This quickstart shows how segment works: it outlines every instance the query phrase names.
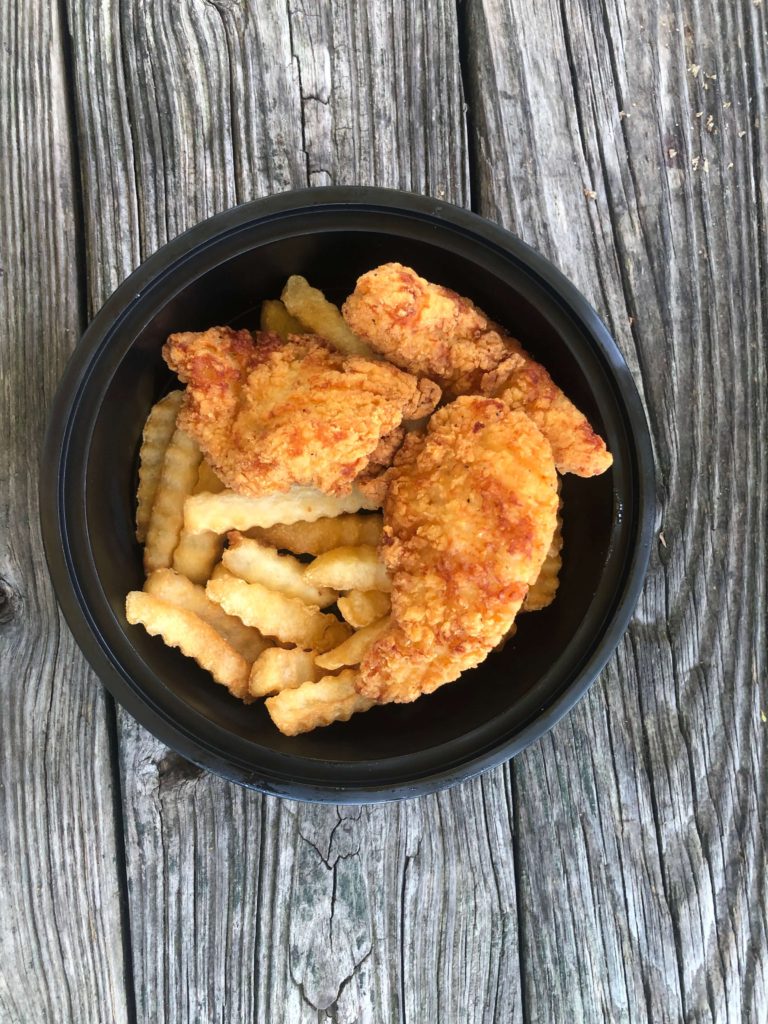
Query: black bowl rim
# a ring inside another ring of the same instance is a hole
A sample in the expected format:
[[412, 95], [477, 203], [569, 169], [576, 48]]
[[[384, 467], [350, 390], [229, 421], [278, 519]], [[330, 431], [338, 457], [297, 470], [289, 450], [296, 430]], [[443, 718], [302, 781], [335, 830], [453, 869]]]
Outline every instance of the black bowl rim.
[[[552, 263], [508, 230], [476, 214], [443, 201], [399, 190], [359, 186], [332, 186], [279, 193], [253, 201], [212, 216], [172, 239], [147, 259], [113, 292], [90, 323], [66, 367], [53, 402], [41, 455], [39, 488], [41, 522], [44, 548], [57, 599], [75, 639], [103, 684], [134, 718], [160, 740], [196, 764], [240, 784], [275, 796], [321, 802], [360, 803], [414, 797], [449, 787], [511, 759], [553, 727], [587, 691], [613, 653], [625, 631], [641, 593], [650, 555], [656, 508], [652, 442], [641, 400], [628, 366], [604, 323], [583, 295]], [[624, 577], [624, 586], [596, 647], [569, 686], [519, 732], [486, 751], [447, 769], [434, 771], [409, 784], [320, 785], [261, 777], [252, 769], [245, 770], [219, 756], [196, 737], [177, 727], [126, 681], [114, 660], [101, 644], [65, 551], [62, 468], [67, 456], [70, 415], [88, 381], [88, 367], [104, 343], [115, 333], [123, 317], [142, 299], [143, 292], [189, 255], [252, 223], [299, 212], [309, 207], [325, 210], [357, 208], [360, 212], [380, 210], [421, 216], [468, 232], [520, 262], [577, 318], [605, 360], [620, 393], [637, 464], [634, 481], [637, 489], [636, 536]]]

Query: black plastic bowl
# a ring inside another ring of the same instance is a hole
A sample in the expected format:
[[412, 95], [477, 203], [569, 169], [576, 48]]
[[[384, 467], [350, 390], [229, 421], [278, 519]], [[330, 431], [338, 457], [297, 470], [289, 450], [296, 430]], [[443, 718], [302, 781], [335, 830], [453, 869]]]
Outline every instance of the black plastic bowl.
[[[52, 410], [40, 474], [43, 539], [57, 595], [74, 636], [107, 688], [150, 732], [193, 761], [239, 783], [283, 796], [344, 802], [392, 799], [440, 789], [510, 758], [554, 725], [586, 691], [616, 646], [634, 609], [647, 565], [654, 510], [654, 482], [650, 439], [639, 397], [627, 367], [609, 333], [582, 295], [547, 261], [504, 229], [451, 205], [404, 193], [370, 188], [329, 188], [282, 194], [245, 205], [209, 219], [163, 247], [121, 285], [96, 316], [69, 363]], [[168, 333], [225, 323], [256, 327], [261, 299], [278, 296], [288, 274], [303, 274], [338, 302], [352, 290], [358, 274], [391, 259], [413, 266], [420, 274], [464, 293], [521, 339], [606, 438], [615, 460], [612, 470], [595, 480], [563, 478], [565, 560], [557, 601], [545, 612], [521, 616], [515, 640], [460, 680], [411, 705], [380, 707], [346, 722], [289, 740], [274, 728], [262, 704], [244, 707], [187, 658], [125, 621], [125, 592], [142, 586], [141, 553], [133, 529], [137, 453], [142, 426], [152, 404], [172, 381], [160, 353]]]

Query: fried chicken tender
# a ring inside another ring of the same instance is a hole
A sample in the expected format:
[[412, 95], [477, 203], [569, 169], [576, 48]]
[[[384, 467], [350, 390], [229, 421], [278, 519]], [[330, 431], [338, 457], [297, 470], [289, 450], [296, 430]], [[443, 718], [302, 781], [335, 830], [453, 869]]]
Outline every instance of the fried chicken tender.
[[392, 460], [402, 420], [433, 409], [440, 397], [439, 388], [430, 381], [422, 381], [382, 361], [343, 355], [315, 335], [295, 335], [286, 340], [273, 333], [239, 331], [217, 326], [204, 332], [172, 334], [163, 349], [164, 360], [188, 386], [177, 424], [199, 443], [215, 472], [229, 488], [241, 494], [255, 497], [289, 490], [293, 484], [313, 486], [329, 494], [348, 494], [356, 477], [369, 468], [379, 473], [382, 458]]
[[466, 395], [434, 413], [424, 435], [409, 433], [390, 470], [384, 510], [384, 528], [380, 551], [392, 579], [392, 623], [363, 656], [357, 687], [361, 693], [380, 702], [409, 702], [458, 677], [461, 672], [482, 662], [509, 630], [531, 584], [537, 579], [555, 530], [558, 503], [557, 476], [550, 446], [533, 422], [521, 411], [510, 410], [502, 401]]
[[587, 420], [554, 383], [546, 370], [523, 349], [519, 342], [491, 320], [469, 300], [444, 287], [426, 281], [406, 266], [389, 262], [363, 275], [343, 307], [343, 316], [353, 331], [396, 365], [415, 374], [428, 376], [438, 383], [447, 397], [479, 393], [501, 398], [509, 407], [525, 411], [551, 444], [558, 470], [582, 476], [598, 475], [611, 466], [613, 460], [602, 438], [594, 432]]

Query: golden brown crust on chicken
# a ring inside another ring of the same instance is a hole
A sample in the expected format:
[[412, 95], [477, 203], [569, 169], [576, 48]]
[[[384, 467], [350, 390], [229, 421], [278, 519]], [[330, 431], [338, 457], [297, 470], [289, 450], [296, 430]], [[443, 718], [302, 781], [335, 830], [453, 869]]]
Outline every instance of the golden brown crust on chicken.
[[[423, 382], [385, 362], [340, 354], [323, 340], [311, 335], [291, 336], [287, 341], [275, 334], [216, 328], [203, 332], [171, 335], [162, 352], [166, 361], [187, 387], [178, 425], [195, 438], [219, 477], [235, 492], [253, 496], [286, 491], [294, 484], [311, 485], [330, 494], [346, 494], [374, 454], [381, 459], [381, 441], [399, 429], [401, 421], [426, 405]], [[430, 412], [439, 398], [432, 384], [427, 393], [433, 397]]]
[[381, 552], [393, 581], [391, 626], [364, 655], [358, 684], [360, 692], [379, 701], [409, 702], [456, 678], [463, 671], [480, 663], [507, 633], [528, 590], [537, 577], [554, 533], [558, 501], [556, 475], [550, 447], [528, 416], [497, 401], [475, 396], [460, 398], [432, 415], [426, 435], [408, 434], [389, 472]]
[[605, 471], [613, 461], [602, 438], [594, 432], [584, 416], [553, 382], [547, 371], [528, 354], [517, 341], [467, 299], [446, 288], [424, 280], [410, 268], [392, 262], [379, 267], [360, 277], [353, 293], [344, 304], [343, 315], [352, 330], [393, 363], [413, 373], [435, 379], [448, 397], [477, 392], [502, 398], [510, 407], [527, 412], [551, 444], [558, 470], [589, 477]]
[[492, 370], [508, 355], [508, 349], [502, 336], [471, 301], [446, 288], [427, 282], [411, 269], [398, 263], [388, 263], [359, 277], [355, 290], [345, 302], [342, 311], [349, 326], [379, 352], [396, 365], [437, 381], [448, 397], [478, 391], [482, 373]]
[[521, 349], [481, 378], [480, 391], [484, 394], [499, 398], [512, 408], [524, 411], [536, 424], [550, 443], [558, 470], [562, 473], [572, 473], [581, 477], [589, 477], [601, 474], [612, 465], [613, 459], [602, 437], [595, 432], [586, 418], [556, 385], [545, 368], [533, 360]]

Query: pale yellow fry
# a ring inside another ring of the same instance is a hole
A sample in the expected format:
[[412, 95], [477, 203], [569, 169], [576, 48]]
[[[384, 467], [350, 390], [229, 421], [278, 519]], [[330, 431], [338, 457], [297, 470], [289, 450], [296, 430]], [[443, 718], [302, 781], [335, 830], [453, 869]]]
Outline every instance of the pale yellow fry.
[[556, 525], [551, 544], [541, 568], [539, 575], [534, 583], [529, 589], [521, 607], [521, 612], [532, 612], [541, 610], [547, 607], [554, 601], [559, 585], [559, 576], [562, 565], [562, 558], [561, 554], [563, 545], [562, 527], [563, 522], [561, 517], [558, 513]]
[[377, 590], [385, 592], [391, 592], [391, 581], [375, 547], [367, 545], [343, 546], [327, 552], [319, 556], [306, 567], [305, 574], [307, 579], [319, 586], [328, 586], [338, 590]]
[[236, 531], [231, 531], [228, 535], [229, 548], [223, 553], [223, 563], [233, 574], [250, 583], [260, 583], [272, 589], [310, 604], [323, 608], [335, 603], [338, 595], [334, 589], [318, 587], [305, 580], [305, 565], [291, 555], [280, 555], [275, 548], [245, 537]]
[[285, 689], [295, 688], [309, 681], [317, 681], [324, 673], [315, 663], [316, 652], [293, 648], [289, 649], [277, 647], [273, 647], [264, 651], [254, 663], [251, 669], [249, 688], [250, 694], [254, 697], [266, 697], [280, 692]]
[[308, 650], [313, 649], [321, 653], [331, 649], [343, 641], [350, 633], [349, 627], [330, 614], [322, 613], [315, 607], [270, 589], [258, 583], [248, 583], [237, 578], [212, 580], [207, 584], [206, 593], [229, 614], [238, 616], [245, 624], [257, 628], [263, 635], [275, 637], [281, 642], [294, 644]]
[[211, 580], [222, 579], [231, 579], [235, 577], [221, 562], [214, 567], [210, 577]]
[[126, 616], [130, 624], [142, 624], [150, 635], [160, 635], [166, 645], [177, 648], [186, 656], [192, 658], [203, 668], [210, 672], [216, 682], [227, 687], [234, 696], [249, 701], [248, 684], [250, 668], [248, 663], [215, 629], [194, 613], [174, 606], [147, 593], [136, 591], [128, 593], [126, 600]]
[[204, 584], [210, 577], [215, 565], [221, 558], [224, 545], [224, 537], [211, 531], [206, 531], [196, 534], [191, 534], [182, 529], [178, 544], [173, 555], [173, 568], [197, 584]]
[[343, 597], [339, 598], [337, 605], [344, 619], [355, 629], [360, 629], [370, 625], [389, 613], [391, 606], [389, 594], [378, 591], [369, 591], [351, 590]]
[[267, 649], [273, 645], [256, 628], [244, 625], [240, 619], [227, 613], [207, 596], [204, 587], [194, 584], [190, 580], [171, 569], [160, 569], [152, 573], [147, 579], [144, 586], [145, 592], [174, 606], [196, 614], [219, 633], [250, 665]]
[[354, 670], [346, 670], [335, 676], [327, 676], [314, 683], [307, 682], [297, 688], [287, 689], [266, 700], [265, 705], [274, 723], [284, 735], [293, 736], [339, 721], [347, 721], [353, 714], [370, 709], [376, 703], [356, 692], [355, 683], [358, 673]]
[[194, 533], [210, 530], [217, 533], [226, 533], [233, 529], [244, 531], [254, 527], [269, 527], [277, 523], [311, 522], [321, 517], [332, 517], [345, 513], [378, 507], [355, 486], [348, 495], [330, 496], [310, 487], [297, 486], [288, 492], [255, 498], [242, 496], [228, 490], [215, 494], [201, 494], [188, 497], [184, 507], [184, 526], [189, 532]]
[[196, 483], [201, 455], [198, 445], [190, 436], [177, 427], [166, 450], [161, 477], [158, 485], [147, 531], [144, 553], [144, 567], [147, 574], [158, 568], [170, 566], [182, 531], [184, 505]]
[[313, 522], [297, 522], [291, 525], [277, 524], [268, 528], [254, 527], [247, 535], [273, 546], [300, 554], [319, 555], [340, 546], [364, 544], [374, 546], [378, 545], [382, 532], [382, 516], [378, 513], [371, 514], [345, 513], [332, 518], [320, 518]]
[[338, 307], [329, 301], [320, 290], [312, 287], [303, 276], [296, 275], [289, 277], [281, 296], [282, 301], [290, 314], [295, 317], [307, 328], [329, 342], [341, 352], [348, 355], [354, 354], [374, 358], [378, 358], [371, 348], [351, 330], [344, 320]]
[[264, 300], [261, 305], [260, 322], [260, 329], [265, 332], [273, 332], [286, 339], [291, 335], [308, 333], [307, 328], [295, 317], [290, 314], [282, 301], [278, 300]]
[[225, 484], [221, 481], [205, 458], [203, 458], [198, 469], [198, 476], [197, 481], [192, 493], [194, 494], [205, 493], [218, 493], [225, 489]]
[[368, 649], [389, 626], [390, 622], [390, 616], [386, 616], [380, 620], [357, 631], [339, 646], [328, 652], [317, 656], [316, 663], [321, 669], [334, 670], [345, 666], [358, 665]]
[[[183, 528], [173, 558], [173, 567], [196, 583], [203, 584], [209, 579], [216, 563], [220, 560], [224, 545], [224, 537], [213, 531], [204, 531], [200, 533], [191, 533]], [[204, 457], [199, 466], [197, 481], [192, 493], [197, 494], [206, 493], [217, 494], [226, 487]]]
[[145, 540], [153, 503], [162, 470], [165, 453], [175, 428], [176, 419], [183, 397], [183, 391], [172, 391], [152, 407], [143, 429], [142, 441], [139, 458], [139, 481], [137, 495], [136, 522], [136, 538], [142, 544]]

